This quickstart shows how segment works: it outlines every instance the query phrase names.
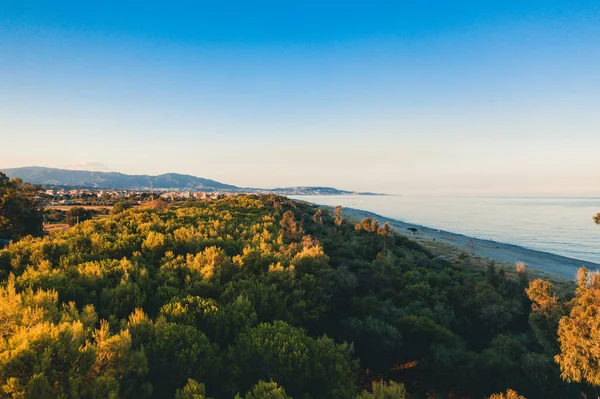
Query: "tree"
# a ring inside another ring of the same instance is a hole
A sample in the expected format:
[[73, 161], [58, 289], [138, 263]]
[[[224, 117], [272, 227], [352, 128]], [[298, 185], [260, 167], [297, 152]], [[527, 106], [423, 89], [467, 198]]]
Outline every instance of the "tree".
[[571, 382], [586, 382], [594, 386], [600, 386], [600, 276], [597, 272], [591, 273], [582, 267], [578, 273], [578, 285], [573, 303], [573, 307], [569, 315], [561, 318], [558, 330], [558, 338], [561, 353], [554, 358], [561, 368], [561, 377], [565, 380]]
[[342, 219], [341, 217], [343, 208], [341, 207], [343, 206], [336, 206], [335, 211], [334, 209], [335, 223], [338, 227], [339, 226], [342, 224]]
[[289, 241], [295, 241], [299, 240], [302, 236], [302, 227], [300, 223], [296, 222], [294, 214], [290, 209], [284, 213], [281, 221], [280, 222], [282, 229], [283, 236]]
[[43, 208], [40, 195], [41, 187], [25, 183], [20, 179], [9, 179], [4, 173], [0, 172], [0, 238], [9, 239], [19, 239], [27, 235], [40, 236], [43, 234]]
[[376, 381], [372, 383], [372, 392], [364, 391], [360, 393], [357, 397], [357, 399], [405, 399], [407, 394], [403, 384], [397, 383], [393, 381], [386, 382], [382, 381]]
[[392, 229], [388, 222], [385, 222], [383, 226], [379, 228], [378, 227], [377, 234], [378, 236], [382, 237], [384, 244], [384, 248], [387, 248], [391, 237]]
[[336, 344], [332, 339], [325, 337], [314, 339], [310, 337], [301, 329], [293, 327], [282, 321], [272, 323], [263, 323], [241, 334], [232, 348], [231, 355], [237, 365], [236, 378], [239, 388], [248, 388], [255, 380], [271, 380], [280, 381], [292, 397], [303, 397], [307, 394], [313, 397], [332, 398], [347, 398], [354, 395], [354, 388], [356, 363], [351, 358], [351, 347], [346, 344]]
[[110, 209], [110, 214], [115, 215], [123, 212], [131, 208], [131, 204], [130, 203], [121, 201], [114, 204], [111, 210]]
[[318, 209], [313, 216], [313, 222], [318, 225], [322, 224], [322, 217], [323, 213], [321, 209]]
[[143, 398], [149, 395], [149, 385], [143, 381], [147, 368], [146, 358], [142, 351], [132, 350], [130, 334], [126, 331], [111, 335], [107, 321], [101, 321], [99, 329], [92, 330], [97, 320], [93, 307], [89, 304], [81, 311], [76, 308], [74, 302], [59, 309], [58, 295], [55, 291], [31, 290], [18, 291], [15, 287], [15, 278], [11, 275], [7, 285], [0, 288], [0, 398], [117, 398]]
[[549, 353], [555, 354], [558, 348], [557, 343], [557, 333], [558, 323], [560, 319], [564, 314], [564, 306], [558, 300], [558, 296], [555, 295], [552, 283], [546, 280], [536, 279], [530, 283], [528, 288], [526, 289], [526, 293], [532, 303], [532, 312], [529, 316], [529, 322], [538, 341]]
[[165, 397], [173, 392], [189, 378], [196, 378], [201, 377], [205, 380], [219, 372], [216, 368], [215, 349], [204, 333], [192, 326], [169, 323], [159, 319], [155, 325], [153, 341], [146, 343], [145, 347], [150, 363], [149, 375], [154, 387], [154, 396], [159, 397]]
[[[553, 355], [559, 353], [558, 320], [572, 310], [557, 298], [550, 283], [536, 281], [529, 285], [527, 298], [517, 279], [492, 266], [486, 271], [457, 264], [369, 219], [357, 232], [352, 222], [338, 225], [323, 211], [323, 226], [313, 219], [317, 207], [276, 196], [245, 195], [214, 201], [181, 201], [163, 210], [138, 207], [112, 217], [93, 219], [83, 225], [41, 238], [25, 237], [0, 251], [0, 277], [10, 281], [0, 293], [0, 398], [157, 398], [198, 399], [207, 395], [231, 399], [236, 393], [253, 398], [354, 398], [403, 397], [401, 384], [386, 381], [403, 381], [413, 397], [483, 398], [511, 387], [532, 399], [572, 398], [591, 389], [563, 381]], [[280, 222], [288, 209], [288, 233], [302, 233], [296, 241], [284, 238]], [[356, 385], [369, 381], [368, 392], [358, 393]], [[583, 342], [594, 353], [594, 343]]]
[[187, 384], [182, 389], [178, 389], [175, 394], [175, 399], [210, 399], [206, 397], [205, 387], [204, 384], [200, 383], [193, 379], [188, 379]]
[[376, 233], [379, 229], [378, 221], [369, 217], [366, 217], [360, 222], [356, 224], [355, 229], [355, 230], [359, 231], [363, 230], [370, 233]]
[[488, 399], [526, 399], [526, 398], [520, 395], [515, 391], [511, 389], [507, 389], [506, 393], [499, 393], [491, 395]]
[[67, 211], [65, 221], [69, 226], [73, 226], [79, 223], [81, 223], [92, 218], [92, 212], [88, 209], [81, 207], [73, 207]]
[[274, 381], [269, 382], [259, 381], [252, 389], [251, 391], [247, 393], [244, 399], [292, 399], [286, 393], [284, 388], [280, 386]]
[[532, 302], [532, 309], [536, 311], [545, 312], [543, 313], [550, 312], [558, 305], [558, 297], [554, 293], [553, 284], [547, 280], [537, 279], [530, 283], [528, 288], [526, 290], [527, 295]]
[[599, 225], [600, 225], [600, 212], [598, 213], [594, 216], [593, 217], [594, 222]]

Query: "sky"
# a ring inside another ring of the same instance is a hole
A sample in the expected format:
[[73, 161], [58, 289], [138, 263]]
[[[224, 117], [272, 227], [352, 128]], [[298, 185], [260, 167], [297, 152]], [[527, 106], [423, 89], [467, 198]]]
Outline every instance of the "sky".
[[309, 1], [171, 1], [167, 2], [0, 0], [0, 169], [32, 165], [141, 174], [186, 173], [240, 186], [271, 187], [308, 185], [402, 194], [515, 195], [561, 195], [600, 196], [600, 2], [595, 1]]

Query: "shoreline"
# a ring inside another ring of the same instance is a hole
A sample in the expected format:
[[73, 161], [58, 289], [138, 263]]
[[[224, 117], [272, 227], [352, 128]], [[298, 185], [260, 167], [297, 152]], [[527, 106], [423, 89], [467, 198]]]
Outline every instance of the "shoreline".
[[[538, 271], [555, 275], [571, 280], [575, 279], [578, 269], [583, 266], [589, 269], [600, 269], [600, 264], [592, 262], [567, 257], [546, 252], [530, 249], [516, 245], [471, 237], [465, 235], [442, 230], [433, 229], [426, 226], [408, 223], [360, 209], [343, 207], [342, 217], [346, 217], [361, 220], [367, 217], [375, 219], [381, 224], [388, 222], [395, 232], [408, 237], [418, 242], [441, 243], [453, 246], [465, 252], [470, 252], [474, 255], [496, 261], [515, 264], [520, 261], [525, 262], [530, 268]], [[407, 228], [414, 228], [418, 230], [418, 234], [410, 234]], [[333, 207], [318, 205], [328, 209], [333, 209]]]

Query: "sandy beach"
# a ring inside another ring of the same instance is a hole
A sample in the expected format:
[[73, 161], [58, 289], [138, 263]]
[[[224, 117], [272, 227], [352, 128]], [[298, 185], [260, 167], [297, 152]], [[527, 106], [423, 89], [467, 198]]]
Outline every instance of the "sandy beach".
[[[425, 243], [432, 242], [447, 244], [454, 246], [460, 250], [477, 256], [491, 259], [495, 261], [513, 263], [520, 261], [525, 262], [532, 269], [556, 275], [571, 280], [575, 278], [578, 269], [583, 266], [589, 269], [600, 269], [600, 265], [592, 262], [575, 259], [545, 252], [528, 249], [520, 246], [476, 238], [441, 230], [432, 229], [424, 226], [407, 223], [378, 215], [371, 212], [350, 208], [344, 208], [343, 212], [344, 216], [360, 220], [366, 217], [374, 218], [381, 224], [388, 222], [396, 233], [408, 236], [417, 241]], [[409, 228], [417, 229], [418, 234], [410, 234]]]

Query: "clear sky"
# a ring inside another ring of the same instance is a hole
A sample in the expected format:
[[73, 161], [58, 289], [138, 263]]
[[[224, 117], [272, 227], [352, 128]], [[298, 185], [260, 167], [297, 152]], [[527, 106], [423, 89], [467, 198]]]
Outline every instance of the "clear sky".
[[0, 0], [0, 168], [34, 165], [154, 174], [173, 172], [192, 174], [242, 186], [267, 187], [299, 185], [327, 185], [348, 189], [408, 193], [412, 192], [505, 195], [600, 195], [600, 1], [309, 1], [171, 1], [167, 2]]

